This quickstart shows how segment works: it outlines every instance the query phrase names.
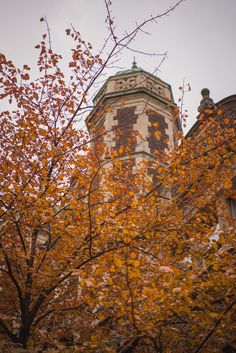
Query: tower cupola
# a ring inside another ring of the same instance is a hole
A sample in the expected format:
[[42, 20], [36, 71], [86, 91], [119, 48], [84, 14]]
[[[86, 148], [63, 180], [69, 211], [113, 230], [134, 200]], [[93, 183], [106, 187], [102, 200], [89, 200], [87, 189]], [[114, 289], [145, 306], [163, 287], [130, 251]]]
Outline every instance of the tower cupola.
[[[176, 106], [174, 102], [171, 86], [156, 76], [138, 67], [135, 59], [131, 69], [119, 71], [113, 76], [109, 77], [94, 98], [94, 109], [86, 121], [87, 126], [91, 134], [96, 135], [96, 131], [101, 127], [107, 132], [104, 140], [109, 147], [116, 150], [121, 146], [126, 146], [133, 131], [137, 131], [139, 136], [132, 146], [132, 153], [137, 162], [144, 159], [154, 158], [156, 150], [164, 152], [170, 149], [174, 148], [174, 134], [179, 130], [178, 121], [173, 114], [173, 110]], [[120, 138], [116, 140], [115, 131], [121, 131]]]

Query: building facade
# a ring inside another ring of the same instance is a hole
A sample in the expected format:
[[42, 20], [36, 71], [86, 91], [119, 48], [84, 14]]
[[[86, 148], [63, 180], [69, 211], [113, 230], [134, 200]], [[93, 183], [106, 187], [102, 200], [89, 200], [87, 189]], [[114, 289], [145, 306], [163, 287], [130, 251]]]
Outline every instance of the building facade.
[[[167, 155], [173, 150], [178, 148], [177, 138], [178, 132], [182, 132], [180, 121], [176, 113], [177, 107], [174, 101], [172, 90], [170, 85], [159, 78], [137, 66], [135, 60], [132, 67], [128, 70], [118, 71], [115, 75], [108, 78], [96, 95], [94, 99], [94, 108], [90, 115], [86, 118], [86, 123], [90, 134], [95, 140], [101, 138], [108, 148], [108, 149], [116, 151], [124, 150], [124, 158], [128, 147], [128, 153], [132, 158], [136, 166], [139, 162], [156, 160], [157, 155]], [[210, 91], [206, 88], [201, 91], [202, 99], [198, 108], [199, 114], [194, 125], [190, 129], [186, 135], [187, 139], [198, 137], [202, 134], [204, 130], [203, 126], [204, 120], [212, 118], [220, 119], [226, 123], [225, 130], [229, 127], [235, 131], [236, 103], [236, 95], [229, 96], [216, 103], [210, 97]], [[223, 186], [219, 192], [219, 201], [224, 205], [234, 222], [236, 218], [236, 172], [234, 166], [232, 169], [231, 187], [225, 190]], [[233, 137], [229, 147], [235, 155], [235, 141]], [[163, 159], [159, 158], [157, 162], [161, 163]], [[218, 117], [216, 112], [221, 111]], [[219, 210], [219, 220], [221, 217]]]

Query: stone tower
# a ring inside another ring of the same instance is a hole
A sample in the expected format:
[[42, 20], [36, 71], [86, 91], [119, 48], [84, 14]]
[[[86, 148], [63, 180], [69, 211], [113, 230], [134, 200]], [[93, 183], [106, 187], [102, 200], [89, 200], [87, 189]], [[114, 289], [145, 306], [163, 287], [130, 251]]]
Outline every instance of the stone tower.
[[[93, 102], [95, 107], [92, 112], [86, 120], [87, 126], [91, 135], [95, 137], [98, 130], [102, 128], [106, 133], [103, 137], [107, 145], [114, 150], [118, 150], [121, 146], [125, 147], [128, 143], [133, 130], [140, 134], [136, 141], [132, 143], [131, 148], [132, 156], [136, 163], [140, 161], [149, 159], [154, 157], [156, 151], [166, 152], [170, 149], [174, 149], [174, 135], [180, 128], [178, 119], [173, 118], [173, 110], [176, 106], [173, 100], [171, 86], [157, 77], [136, 66], [135, 60], [131, 69], [117, 72], [114, 76], [109, 77], [96, 95]], [[122, 131], [119, 139], [115, 139], [115, 131]]]

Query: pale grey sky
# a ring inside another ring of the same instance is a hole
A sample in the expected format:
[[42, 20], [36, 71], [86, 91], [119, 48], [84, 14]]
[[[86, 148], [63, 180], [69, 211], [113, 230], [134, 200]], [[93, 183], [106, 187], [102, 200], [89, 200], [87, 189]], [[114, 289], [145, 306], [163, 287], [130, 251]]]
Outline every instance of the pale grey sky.
[[[236, 0], [185, 0], [175, 11], [155, 24], [150, 24], [145, 28], [151, 35], [140, 33], [132, 46], [137, 49], [153, 53], [162, 53], [168, 51], [168, 57], [162, 65], [158, 76], [165, 81], [172, 85], [174, 95], [176, 102], [181, 94], [178, 89], [185, 77], [185, 83], [190, 83], [192, 90], [185, 97], [185, 108], [189, 110], [190, 115], [189, 126], [191, 126], [197, 114], [197, 107], [201, 98], [200, 92], [203, 87], [208, 87], [211, 92], [211, 97], [216, 101], [236, 92]], [[90, 41], [95, 47], [99, 47], [106, 35], [104, 22], [106, 14], [103, 0], [0, 0], [1, 9], [0, 24], [0, 51], [3, 53], [17, 65], [27, 64], [32, 65], [37, 54], [34, 45], [38, 43], [41, 35], [45, 30], [44, 25], [39, 20], [41, 16], [47, 16], [51, 31], [53, 47], [64, 56], [71, 46], [65, 34], [65, 29], [69, 27], [71, 22], [79, 30], [86, 41]], [[174, 4], [176, 0], [113, 0], [113, 11], [118, 33], [122, 33], [134, 27], [136, 22], [162, 11]], [[139, 66], [148, 71], [153, 72], [160, 62], [159, 58], [136, 54], [136, 60]], [[119, 67], [130, 68], [134, 53], [125, 50], [120, 58]], [[113, 74], [119, 69], [115, 69], [108, 74]]]

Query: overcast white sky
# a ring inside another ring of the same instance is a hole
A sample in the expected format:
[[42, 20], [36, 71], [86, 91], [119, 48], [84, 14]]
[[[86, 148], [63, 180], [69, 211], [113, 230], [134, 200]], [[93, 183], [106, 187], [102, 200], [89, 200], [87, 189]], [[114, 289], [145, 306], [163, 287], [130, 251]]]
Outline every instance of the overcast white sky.
[[[156, 24], [150, 24], [145, 28], [151, 35], [139, 34], [133, 47], [142, 51], [161, 53], [168, 51], [168, 57], [161, 67], [158, 76], [165, 81], [172, 85], [175, 100], [178, 100], [180, 93], [178, 89], [184, 78], [186, 83], [190, 83], [192, 91], [185, 96], [185, 108], [189, 110], [190, 116], [189, 127], [194, 122], [201, 97], [200, 92], [203, 87], [208, 87], [215, 102], [229, 95], [236, 93], [236, 0], [185, 0], [178, 8], [167, 17], [163, 18]], [[105, 37], [105, 18], [106, 14], [103, 0], [0, 0], [1, 9], [0, 26], [0, 51], [3, 53], [17, 65], [27, 64], [32, 65], [37, 53], [33, 46], [38, 43], [42, 34], [45, 30], [43, 23], [38, 22], [40, 17], [46, 15], [50, 26], [54, 48], [63, 54], [69, 50], [69, 44], [64, 30], [72, 24], [79, 30], [86, 41], [90, 41], [95, 47], [99, 47]], [[176, 0], [113, 0], [113, 11], [118, 33], [122, 33], [134, 27], [136, 22], [161, 12], [174, 4]], [[159, 58], [136, 54], [136, 60], [139, 66], [152, 73], [159, 63]], [[133, 53], [124, 51], [120, 58], [119, 67], [130, 68], [133, 60]], [[114, 73], [119, 69], [115, 69], [108, 74]]]

